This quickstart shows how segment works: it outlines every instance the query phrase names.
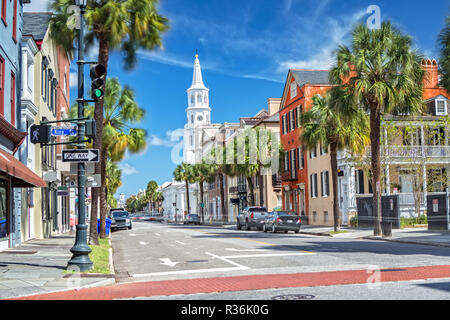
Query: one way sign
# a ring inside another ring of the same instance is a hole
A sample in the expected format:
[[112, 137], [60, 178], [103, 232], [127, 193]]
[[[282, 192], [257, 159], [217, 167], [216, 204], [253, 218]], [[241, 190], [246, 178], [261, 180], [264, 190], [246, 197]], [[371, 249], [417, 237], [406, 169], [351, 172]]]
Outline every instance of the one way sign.
[[62, 161], [65, 162], [99, 162], [99, 150], [97, 149], [83, 149], [79, 150], [63, 150], [62, 153]]

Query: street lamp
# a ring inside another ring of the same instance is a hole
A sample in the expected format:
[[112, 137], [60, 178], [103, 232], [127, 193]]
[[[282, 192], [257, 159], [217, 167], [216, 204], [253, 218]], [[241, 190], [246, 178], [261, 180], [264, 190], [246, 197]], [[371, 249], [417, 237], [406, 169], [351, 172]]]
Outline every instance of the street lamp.
[[[87, 242], [86, 207], [86, 189], [85, 185], [86, 181], [85, 171], [85, 163], [79, 161], [77, 174], [78, 178], [78, 201], [77, 205], [78, 209], [78, 223], [76, 226], [76, 238], [74, 246], [70, 250], [73, 255], [71, 259], [68, 263], [67, 269], [72, 269], [77, 268], [81, 272], [87, 271], [93, 269], [93, 264], [89, 257], [89, 253], [92, 251]], [[87, 0], [75, 0], [76, 5], [80, 7], [80, 27], [78, 31], [78, 59], [77, 63], [78, 67], [78, 96], [77, 100], [78, 106], [78, 118], [81, 119], [84, 117], [84, 48], [84, 37], [83, 33], [84, 25], [84, 12], [85, 14]], [[78, 122], [78, 141], [84, 141], [85, 137], [85, 126], [84, 121], [80, 120]], [[85, 148], [85, 144], [81, 144], [77, 146], [80, 150]]]

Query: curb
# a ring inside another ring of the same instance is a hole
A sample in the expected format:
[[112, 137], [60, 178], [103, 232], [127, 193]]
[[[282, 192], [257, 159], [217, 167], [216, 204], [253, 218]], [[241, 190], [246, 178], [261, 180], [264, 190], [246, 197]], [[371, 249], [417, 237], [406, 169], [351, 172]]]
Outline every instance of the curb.
[[109, 252], [109, 265], [110, 273], [111, 275], [115, 275], [113, 260], [112, 244], [111, 239], [111, 232], [109, 235], [109, 247], [110, 245]]
[[299, 234], [315, 235], [316, 236], [324, 236], [333, 237], [333, 235], [326, 233], [325, 233], [317, 232], [319, 233], [311, 232], [300, 231]]
[[406, 244], [425, 245], [431, 246], [446, 247], [450, 248], [450, 244], [446, 244], [433, 242], [417, 241], [409, 240], [393, 239], [377, 237], [373, 236], [365, 236], [367, 237], [362, 237], [362, 239], [373, 240], [402, 243]]

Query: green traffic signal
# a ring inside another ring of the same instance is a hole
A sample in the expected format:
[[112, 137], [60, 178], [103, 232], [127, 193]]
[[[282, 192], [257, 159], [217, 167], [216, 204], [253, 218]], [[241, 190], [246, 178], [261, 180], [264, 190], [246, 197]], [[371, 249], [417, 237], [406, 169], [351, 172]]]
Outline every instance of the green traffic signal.
[[103, 65], [99, 64], [95, 64], [91, 66], [90, 71], [90, 76], [92, 81], [91, 84], [91, 88], [92, 96], [93, 100], [97, 101], [103, 97], [104, 93], [102, 89], [104, 86], [104, 78], [106, 73], [106, 69]]

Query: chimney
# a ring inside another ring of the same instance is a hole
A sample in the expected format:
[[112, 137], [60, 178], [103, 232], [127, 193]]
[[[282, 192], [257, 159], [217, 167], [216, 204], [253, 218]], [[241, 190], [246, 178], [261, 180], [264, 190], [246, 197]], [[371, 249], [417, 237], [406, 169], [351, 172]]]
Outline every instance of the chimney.
[[424, 88], [435, 88], [439, 87], [438, 82], [439, 84], [439, 78], [438, 80], [439, 75], [438, 70], [438, 65], [435, 59], [423, 59], [422, 62], [422, 67], [425, 71], [424, 82]]
[[280, 106], [281, 102], [281, 98], [268, 98], [268, 110], [269, 116], [271, 116], [279, 111]]

